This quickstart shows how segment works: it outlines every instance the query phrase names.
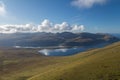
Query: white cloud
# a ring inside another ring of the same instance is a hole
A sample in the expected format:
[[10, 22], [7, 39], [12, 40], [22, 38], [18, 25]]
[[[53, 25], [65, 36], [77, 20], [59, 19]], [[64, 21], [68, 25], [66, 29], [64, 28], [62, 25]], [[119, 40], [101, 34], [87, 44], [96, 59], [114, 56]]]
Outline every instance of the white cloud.
[[79, 25], [81, 26], [76, 25], [74, 27], [73, 25], [72, 31], [79, 32], [79, 30], [83, 31], [85, 29], [84, 26], [85, 25]]
[[38, 31], [41, 32], [50, 32], [52, 27], [52, 23], [48, 20], [46, 19], [39, 25], [38, 26]]
[[6, 14], [6, 10], [5, 5], [1, 0], [0, 3], [0, 16], [5, 16]]
[[99, 5], [103, 4], [108, 0], [73, 0], [71, 4], [74, 6], [81, 8], [90, 8], [97, 4]]
[[45, 19], [40, 25], [27, 24], [23, 25], [7, 25], [9, 24], [5, 25], [0, 25], [0, 33], [16, 33], [17, 32], [26, 33], [41, 32], [54, 32], [52, 33], [61, 32], [67, 32], [65, 31], [70, 32], [80, 32], [84, 30], [84, 25], [70, 25], [66, 22], [64, 22], [60, 24], [54, 24], [49, 21], [50, 20]]
[[64, 22], [60, 24], [55, 24], [53, 28], [53, 30], [59, 32], [70, 31], [71, 30], [71, 26], [66, 22]]

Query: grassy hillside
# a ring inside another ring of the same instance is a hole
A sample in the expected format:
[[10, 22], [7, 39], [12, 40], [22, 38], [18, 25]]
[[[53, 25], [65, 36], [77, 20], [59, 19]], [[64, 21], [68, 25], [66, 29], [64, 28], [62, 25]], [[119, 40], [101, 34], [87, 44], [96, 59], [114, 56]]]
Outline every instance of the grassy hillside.
[[0, 49], [0, 64], [1, 62], [0, 69], [0, 80], [120, 80], [120, 42], [118, 42], [104, 48], [91, 50], [76, 55], [63, 57], [46, 57], [39, 54], [37, 54], [37, 49], [30, 50], [26, 49], [4, 49]]

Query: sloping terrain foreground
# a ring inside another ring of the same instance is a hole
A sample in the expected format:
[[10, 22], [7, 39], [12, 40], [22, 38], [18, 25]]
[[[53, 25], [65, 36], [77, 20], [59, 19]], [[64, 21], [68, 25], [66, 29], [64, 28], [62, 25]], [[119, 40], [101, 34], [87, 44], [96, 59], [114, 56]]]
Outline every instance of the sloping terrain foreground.
[[118, 42], [104, 48], [99, 49], [95, 49], [84, 52], [83, 53], [71, 56], [61, 57], [47, 57], [34, 53], [38, 50], [26, 50], [28, 49], [20, 50], [9, 49], [5, 50], [1, 49], [1, 54], [0, 56], [5, 56], [1, 58], [1, 63], [3, 60], [3, 66], [1, 66], [0, 79], [1, 80], [120, 80], [120, 42]]
[[116, 43], [111, 46], [101, 49], [99, 49], [91, 51], [85, 52], [83, 54], [79, 54], [71, 57], [75, 58], [76, 57], [77, 59], [79, 55], [81, 57], [75, 61], [72, 62], [67, 65], [56, 68], [57, 69], [50, 70], [44, 73], [36, 75], [29, 79], [30, 80], [120, 80], [120, 43]]

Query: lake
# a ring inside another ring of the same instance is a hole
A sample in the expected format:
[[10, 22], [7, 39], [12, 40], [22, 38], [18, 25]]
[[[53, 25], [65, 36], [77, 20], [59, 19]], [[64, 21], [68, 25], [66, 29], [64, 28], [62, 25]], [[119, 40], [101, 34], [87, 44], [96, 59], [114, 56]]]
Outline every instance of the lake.
[[90, 49], [96, 48], [100, 48], [105, 46], [109, 44], [106, 43], [104, 44], [102, 44], [91, 46], [82, 47], [78, 48], [79, 47], [73, 48], [64, 48], [60, 49], [62, 48], [58, 49], [43, 49], [38, 51], [39, 53], [44, 55], [47, 56], [67, 56], [76, 54], [81, 52], [86, 51]]
[[75, 54], [82, 51], [85, 51], [85, 48], [68, 48], [70, 49], [64, 48], [66, 49], [45, 49], [38, 51], [42, 54], [48, 56], [66, 56]]
[[57, 47], [38, 47], [26, 46], [22, 47], [24, 46], [14, 46], [14, 48], [23, 48], [32, 49], [30, 48], [35, 49], [40, 49], [38, 52], [43, 55], [48, 56], [67, 56], [76, 54], [82, 52], [86, 51], [90, 49], [99, 48], [101, 48], [105, 46], [111, 44], [109, 43], [103, 43], [101, 44], [92, 46], [80, 47], [67, 48], [63, 47], [55, 46]]

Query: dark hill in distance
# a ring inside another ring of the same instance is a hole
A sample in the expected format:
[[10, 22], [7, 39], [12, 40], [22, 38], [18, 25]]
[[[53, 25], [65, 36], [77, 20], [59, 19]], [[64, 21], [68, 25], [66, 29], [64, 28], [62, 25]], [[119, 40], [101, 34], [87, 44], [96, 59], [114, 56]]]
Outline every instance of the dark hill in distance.
[[120, 33], [113, 33], [110, 35], [112, 35], [116, 37], [120, 38]]
[[12, 47], [13, 46], [33, 47], [47, 47], [62, 46], [69, 47], [80, 46], [78, 47], [83, 46], [88, 46], [95, 45], [103, 43], [111, 43], [119, 41], [120, 39], [111, 35], [107, 34], [95, 33], [97, 34], [89, 33], [73, 33], [69, 32], [57, 33], [48, 33], [43, 32], [39, 33], [22, 33], [6, 34], [0, 34], [0, 46], [8, 46]]

